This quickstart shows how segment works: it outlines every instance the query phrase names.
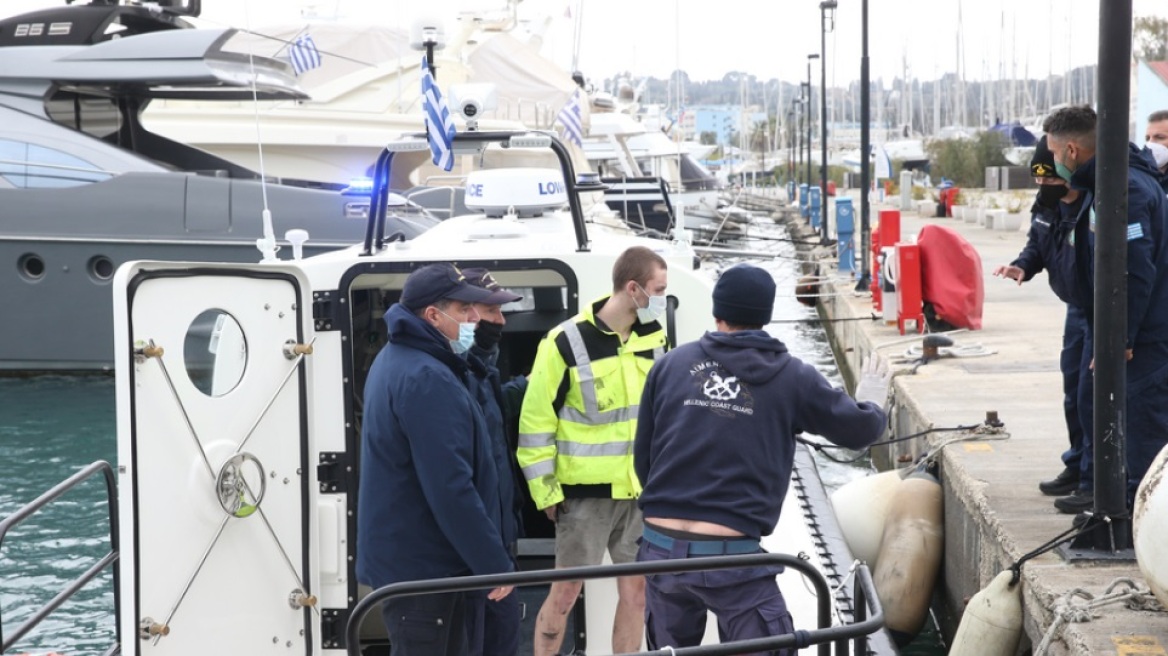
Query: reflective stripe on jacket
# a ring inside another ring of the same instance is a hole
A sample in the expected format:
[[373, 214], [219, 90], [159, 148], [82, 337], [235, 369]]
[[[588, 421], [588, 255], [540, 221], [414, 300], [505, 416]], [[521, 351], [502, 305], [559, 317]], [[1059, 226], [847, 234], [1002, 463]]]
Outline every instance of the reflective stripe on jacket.
[[632, 451], [639, 403], [647, 374], [655, 359], [664, 353], [666, 337], [661, 323], [634, 324], [628, 341], [622, 344], [619, 335], [597, 325], [595, 314], [607, 300], [606, 296], [587, 307], [583, 312], [553, 329], [539, 345], [522, 408], [517, 456], [537, 507], [541, 509], [557, 504], [575, 491], [564, 486], [592, 486], [578, 496], [607, 496], [620, 499], [636, 498], [642, 490], [633, 467]]

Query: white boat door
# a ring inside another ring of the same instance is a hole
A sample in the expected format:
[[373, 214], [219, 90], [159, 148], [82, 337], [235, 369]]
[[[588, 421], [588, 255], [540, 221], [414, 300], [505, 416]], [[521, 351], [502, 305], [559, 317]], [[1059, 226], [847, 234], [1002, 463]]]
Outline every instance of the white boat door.
[[119, 269], [114, 286], [118, 427], [119, 505], [121, 556], [118, 581], [122, 654], [312, 654], [315, 584], [310, 578], [310, 483], [307, 378], [312, 327], [309, 285], [296, 267], [158, 263], [130, 263]]

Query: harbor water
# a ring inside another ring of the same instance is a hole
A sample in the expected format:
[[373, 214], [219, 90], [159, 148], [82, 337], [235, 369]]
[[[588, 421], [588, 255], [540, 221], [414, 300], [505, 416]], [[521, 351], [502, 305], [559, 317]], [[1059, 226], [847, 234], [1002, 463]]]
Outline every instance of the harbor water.
[[[108, 376], [76, 377], [49, 376], [45, 377], [0, 379], [0, 515], [6, 516], [94, 460], [106, 460], [116, 465], [115, 379]], [[95, 476], [10, 532], [0, 549], [0, 616], [7, 634], [109, 551], [107, 510], [103, 480]], [[814, 310], [798, 303], [794, 297], [795, 282], [798, 277], [797, 252], [781, 228], [768, 223], [752, 225], [751, 233], [758, 237], [748, 247], [773, 254], [776, 259], [757, 262], [771, 271], [779, 287], [771, 332], [785, 342], [792, 353], [815, 367], [836, 385], [843, 385], [830, 346]], [[16, 653], [102, 654], [114, 641], [112, 576], [107, 572], [91, 583], [17, 645]], [[821, 476], [831, 490], [870, 471], [866, 458], [850, 465], [840, 464], [817, 455]], [[932, 628], [903, 654], [923, 655], [944, 653]], [[706, 262], [711, 274], [739, 260], [727, 259]]]

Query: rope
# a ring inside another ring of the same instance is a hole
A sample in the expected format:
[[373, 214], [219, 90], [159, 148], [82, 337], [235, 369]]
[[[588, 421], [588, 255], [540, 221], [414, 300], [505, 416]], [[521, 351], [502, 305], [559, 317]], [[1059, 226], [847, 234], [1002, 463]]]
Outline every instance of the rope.
[[1163, 611], [1150, 590], [1135, 583], [1132, 579], [1120, 577], [1113, 580], [1107, 587], [1102, 596], [1096, 597], [1086, 590], [1079, 588], [1072, 589], [1052, 605], [1054, 619], [1034, 652], [1034, 656], [1043, 656], [1048, 653], [1051, 644], [1065, 624], [1089, 622], [1099, 615], [1094, 610], [1124, 601], [1129, 609]]
[[[849, 459], [840, 459], [833, 456], [824, 449], [845, 449], [849, 447], [833, 444], [826, 444], [812, 441], [802, 437], [796, 437], [797, 441], [819, 452], [828, 459], [841, 464], [852, 464], [867, 456], [870, 449], [874, 447], [888, 445], [917, 438], [934, 433], [941, 432], [972, 431], [982, 428], [984, 423], [964, 426], [946, 427], [936, 427], [908, 435], [877, 442], [863, 448], [855, 458]], [[966, 436], [953, 440], [947, 441], [941, 446], [957, 441], [980, 438], [970, 436]]]

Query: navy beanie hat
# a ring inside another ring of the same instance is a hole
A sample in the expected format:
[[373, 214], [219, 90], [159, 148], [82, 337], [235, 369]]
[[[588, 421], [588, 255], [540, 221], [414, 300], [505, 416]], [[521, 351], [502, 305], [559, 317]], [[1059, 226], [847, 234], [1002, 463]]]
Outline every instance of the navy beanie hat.
[[723, 272], [715, 285], [713, 293], [713, 311], [714, 317], [728, 323], [743, 326], [767, 325], [771, 323], [776, 289], [775, 281], [769, 272], [759, 267], [747, 264], [738, 264]]

